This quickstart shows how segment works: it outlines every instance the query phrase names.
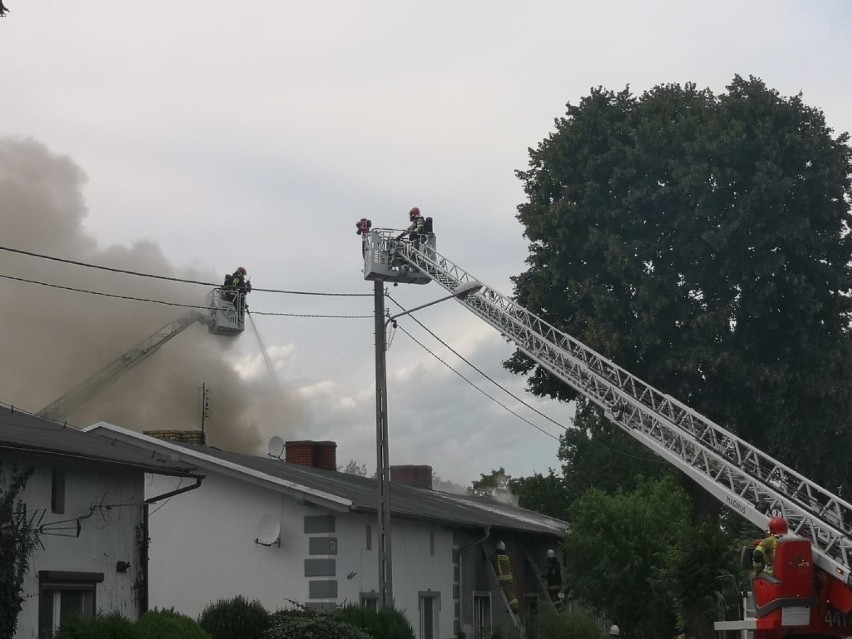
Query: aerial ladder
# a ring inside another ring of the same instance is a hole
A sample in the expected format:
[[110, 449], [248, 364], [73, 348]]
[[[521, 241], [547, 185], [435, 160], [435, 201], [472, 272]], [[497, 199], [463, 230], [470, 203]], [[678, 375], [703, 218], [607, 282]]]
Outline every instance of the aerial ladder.
[[120, 377], [156, 352], [169, 341], [197, 322], [206, 325], [210, 333], [227, 336], [236, 336], [244, 331], [244, 298], [224, 288], [215, 288], [208, 294], [208, 311], [192, 310], [180, 317], [169, 322], [85, 380], [37, 412], [38, 416], [58, 420], [65, 419], [78, 408]]
[[[602, 409], [609, 420], [695, 481], [730, 509], [765, 531], [770, 518], [781, 515], [788, 523], [792, 537], [779, 543], [774, 576], [760, 576], [752, 582], [755, 615], [735, 625], [716, 624], [718, 630], [735, 629], [753, 633], [757, 639], [779, 639], [786, 636], [814, 636], [835, 637], [852, 635], [852, 505], [670, 396], [658, 390], [484, 284], [477, 292], [458, 301], [513, 342], [521, 352]], [[364, 239], [364, 279], [421, 283], [435, 281], [451, 293], [478, 280], [435, 250], [434, 236], [417, 243], [398, 238], [395, 230], [376, 228]]]

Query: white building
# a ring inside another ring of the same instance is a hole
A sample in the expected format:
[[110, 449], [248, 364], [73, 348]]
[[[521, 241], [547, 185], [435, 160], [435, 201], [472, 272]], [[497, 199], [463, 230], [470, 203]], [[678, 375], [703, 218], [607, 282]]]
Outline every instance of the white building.
[[[378, 600], [377, 507], [377, 480], [336, 472], [336, 445], [332, 442], [287, 442], [287, 463], [278, 458], [233, 453], [210, 447], [161, 440], [101, 422], [87, 429], [193, 466], [205, 477], [200, 488], [150, 508], [150, 606], [171, 608], [196, 618], [209, 603], [239, 595], [258, 600], [270, 611], [290, 606], [292, 602], [320, 608], [347, 602], [371, 604]], [[520, 596], [530, 602], [530, 611], [546, 598], [538, 579], [547, 549], [555, 547], [564, 533], [565, 523], [535, 513], [483, 499], [431, 491], [431, 467], [392, 467], [391, 500], [392, 577], [394, 605], [410, 619], [418, 639], [451, 639], [462, 629], [470, 638], [502, 625], [504, 638], [511, 636], [520, 619], [509, 613], [492, 568], [491, 558], [498, 539], [505, 542], [517, 568]], [[188, 480], [175, 477], [152, 477], [146, 486], [147, 494], [161, 494], [182, 488]]]
[[14, 469], [18, 472], [33, 469], [20, 498], [23, 509], [13, 515], [32, 523], [38, 532], [23, 584], [24, 599], [14, 639], [50, 639], [61, 620], [73, 615], [93, 616], [98, 611], [119, 613], [130, 619], [136, 619], [145, 606], [145, 549], [144, 544], [145, 476], [157, 476], [162, 473], [187, 479], [194, 478], [191, 467], [159, 455], [46, 420], [4, 406], [0, 411], [0, 469], [8, 482]]

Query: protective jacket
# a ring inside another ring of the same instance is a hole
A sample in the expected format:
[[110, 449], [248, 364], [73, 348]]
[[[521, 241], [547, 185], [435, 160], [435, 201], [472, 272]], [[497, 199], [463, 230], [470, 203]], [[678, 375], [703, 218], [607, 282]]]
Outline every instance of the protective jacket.
[[425, 233], [425, 222], [423, 216], [416, 216], [411, 222], [410, 226], [406, 229], [409, 234], [409, 237], [413, 239], [417, 235]]
[[759, 543], [752, 554], [752, 562], [755, 575], [758, 575], [764, 572], [769, 575], [773, 575], [775, 554], [778, 543], [779, 536], [770, 534]]
[[545, 577], [547, 582], [548, 590], [557, 589], [557, 590], [561, 589], [562, 584], [561, 569], [558, 558], [556, 557], [547, 557], [547, 569]]

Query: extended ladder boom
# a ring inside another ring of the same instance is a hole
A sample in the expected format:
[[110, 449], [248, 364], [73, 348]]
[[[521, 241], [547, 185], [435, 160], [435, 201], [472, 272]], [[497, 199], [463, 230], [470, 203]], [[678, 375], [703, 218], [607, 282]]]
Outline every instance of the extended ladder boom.
[[[480, 291], [459, 301], [513, 342], [527, 356], [603, 409], [607, 417], [636, 439], [681, 470], [730, 508], [764, 529], [770, 516], [781, 515], [786, 519], [793, 533], [811, 540], [816, 564], [843, 582], [852, 585], [852, 505], [779, 462], [673, 398], [657, 390], [573, 338], [557, 329], [491, 288], [484, 286]], [[426, 245], [419, 246], [385, 237], [390, 252], [412, 265], [452, 293], [459, 285], [478, 280]]]
[[38, 412], [38, 416], [56, 419], [66, 419], [74, 410], [100, 392], [104, 387], [113, 382], [121, 375], [150, 356], [171, 339], [196, 322], [207, 323], [207, 314], [199, 311], [190, 311], [182, 317], [170, 322], [83, 382]]

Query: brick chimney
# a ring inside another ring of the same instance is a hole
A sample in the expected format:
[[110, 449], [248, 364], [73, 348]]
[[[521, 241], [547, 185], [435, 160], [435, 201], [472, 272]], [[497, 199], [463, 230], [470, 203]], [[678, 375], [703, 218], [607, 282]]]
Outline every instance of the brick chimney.
[[142, 434], [162, 440], [193, 444], [206, 445], [205, 433], [200, 430], [181, 430], [176, 429], [172, 430], [145, 430]]
[[336, 443], [332, 441], [322, 441], [305, 440], [301, 441], [288, 441], [285, 445], [285, 458], [287, 462], [310, 467], [328, 470], [337, 470], [336, 459]]
[[428, 465], [393, 465], [390, 467], [391, 475], [391, 481], [395, 483], [422, 488], [432, 489], [432, 467]]

